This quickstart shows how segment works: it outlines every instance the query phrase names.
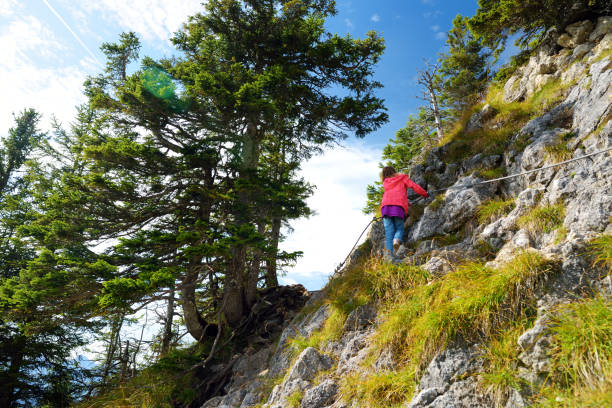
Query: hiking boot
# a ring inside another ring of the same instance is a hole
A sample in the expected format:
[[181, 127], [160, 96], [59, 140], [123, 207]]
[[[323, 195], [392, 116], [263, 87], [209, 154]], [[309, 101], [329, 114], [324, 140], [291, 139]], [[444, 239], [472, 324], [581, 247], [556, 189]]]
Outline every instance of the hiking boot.
[[393, 240], [393, 243], [394, 253], [398, 253], [397, 252], [401, 244], [401, 241], [397, 238]]

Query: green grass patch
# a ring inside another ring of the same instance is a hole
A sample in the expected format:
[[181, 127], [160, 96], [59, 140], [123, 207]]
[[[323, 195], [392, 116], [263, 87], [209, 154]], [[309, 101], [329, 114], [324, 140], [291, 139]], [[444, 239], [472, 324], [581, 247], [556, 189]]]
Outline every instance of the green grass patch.
[[556, 229], [561, 227], [565, 216], [565, 208], [563, 204], [559, 203], [559, 204], [539, 206], [532, 209], [532, 210], [518, 219], [517, 224], [520, 228], [524, 228], [534, 234], [549, 233]]
[[517, 343], [519, 336], [533, 325], [534, 317], [536, 313], [534, 309], [527, 309], [521, 312], [522, 317], [512, 321], [509, 326], [495, 333], [485, 347], [483, 357], [486, 363], [486, 369], [480, 376], [480, 383], [487, 393], [493, 400], [496, 406], [500, 407], [504, 406], [513, 389], [519, 390], [524, 382], [518, 375], [518, 357], [521, 351]]
[[557, 245], [564, 241], [567, 237], [568, 232], [567, 228], [563, 225], [562, 225], [557, 229], [556, 234], [556, 236], [554, 241], [555, 245]]
[[482, 203], [479, 207], [477, 211], [477, 216], [480, 224], [488, 224], [494, 220], [499, 218], [508, 214], [515, 208], [516, 204], [514, 199], [509, 199], [505, 200], [501, 198], [495, 198]]
[[202, 350], [202, 345], [195, 348], [173, 350], [163, 357], [159, 361], [144, 369], [134, 377], [117, 384], [106, 389], [98, 395], [87, 399], [75, 405], [76, 408], [105, 408], [128, 407], [171, 408], [178, 405], [186, 406], [196, 399], [197, 395], [196, 385], [198, 380], [194, 377], [194, 371], [188, 369], [201, 362], [205, 354]]
[[592, 61], [591, 65], [600, 61], [608, 57], [612, 57], [612, 49], [610, 48], [608, 48], [600, 53], [600, 55]]
[[423, 370], [436, 353], [458, 338], [480, 340], [488, 338], [494, 329], [519, 315], [527, 303], [533, 303], [532, 291], [539, 283], [542, 276], [554, 270], [554, 263], [533, 252], [521, 252], [510, 262], [496, 270], [474, 262], [462, 265], [435, 281], [404, 290], [384, 305], [383, 312], [384, 319], [373, 339], [373, 354], [390, 347], [399, 360], [400, 368], [396, 373], [374, 374], [365, 379], [345, 382], [342, 388], [342, 395], [357, 399], [361, 406], [371, 406], [384, 407], [397, 405], [399, 400], [409, 398]]
[[341, 399], [346, 402], [353, 401], [359, 401], [359, 407], [374, 407], [381, 408], [402, 407], [404, 402], [413, 395], [415, 387], [415, 373], [405, 368], [393, 372], [388, 371], [372, 374], [364, 378], [358, 374], [352, 374], [342, 379], [341, 384]]
[[476, 173], [477, 176], [486, 180], [490, 180], [502, 177], [506, 175], [506, 168], [502, 166], [499, 167], [487, 169], [477, 170]]
[[546, 158], [554, 162], [560, 162], [568, 160], [572, 157], [573, 151], [569, 148], [568, 143], [569, 140], [575, 136], [572, 132], [568, 132], [563, 134], [558, 135], [554, 143], [545, 147], [545, 154]]
[[612, 272], [612, 235], [604, 234], [595, 239], [590, 242], [589, 247], [589, 251], [594, 257], [594, 265], [599, 266], [606, 268], [608, 272]]
[[551, 329], [553, 340], [551, 371], [550, 377], [552, 384], [543, 388], [540, 393], [540, 399], [535, 406], [542, 407], [600, 407], [609, 406], [612, 401], [612, 300], [598, 297], [561, 306], [555, 315]]
[[434, 200], [429, 204], [429, 208], [434, 211], [437, 211], [441, 206], [445, 198], [445, 194], [441, 194], [437, 196], [436, 196]]
[[407, 289], [427, 282], [430, 277], [429, 273], [422, 268], [410, 265], [388, 263], [376, 258], [372, 258], [363, 261], [351, 268], [343, 275], [330, 280], [326, 288], [328, 294], [326, 302], [330, 308], [330, 315], [321, 329], [316, 331], [309, 337], [298, 336], [290, 340], [288, 344], [292, 354], [296, 356], [309, 346], [321, 350], [330, 342], [339, 339], [342, 334], [343, 325], [351, 311], [366, 304], [377, 302], [388, 302]]
[[298, 408], [300, 405], [304, 395], [302, 391], [298, 390], [293, 393], [287, 398], [288, 407], [294, 408]]
[[[503, 100], [504, 91], [503, 84], [493, 82], [488, 91], [485, 102], [492, 106], [498, 113], [484, 129], [480, 129], [469, 132], [465, 131], [468, 122], [473, 113], [477, 111], [479, 105], [467, 109], [462, 116], [445, 136], [440, 145], [448, 144], [446, 153], [444, 158], [445, 162], [456, 162], [479, 153], [488, 154], [502, 154], [508, 146], [512, 137], [530, 120], [542, 114], [564, 100], [567, 90], [573, 86], [575, 82], [565, 84], [558, 78], [545, 84], [536, 92], [524, 101], [508, 103]], [[522, 151], [525, 146], [517, 150]]]

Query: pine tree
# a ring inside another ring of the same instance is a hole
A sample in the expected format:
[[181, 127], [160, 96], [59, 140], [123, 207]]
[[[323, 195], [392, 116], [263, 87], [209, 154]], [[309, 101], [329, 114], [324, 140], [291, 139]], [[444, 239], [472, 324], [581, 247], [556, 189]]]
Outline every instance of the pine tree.
[[458, 117], [466, 107], [476, 102], [485, 90], [490, 78], [489, 62], [490, 54], [482, 44], [482, 40], [474, 37], [468, 26], [468, 18], [458, 15], [453, 21], [453, 26], [449, 32], [447, 41], [448, 51], [440, 57], [440, 80], [442, 84], [442, 93], [441, 98], [444, 105], [452, 109], [453, 117]]
[[[106, 313], [132, 312], [153, 302], [166, 301], [177, 293], [187, 331], [198, 341], [208, 342], [224, 328], [236, 328], [256, 301], [257, 287], [276, 284], [277, 261], [290, 262], [299, 254], [279, 253], [280, 227], [286, 221], [309, 213], [304, 200], [312, 189], [295, 175], [301, 161], [324, 146], [339, 141], [351, 130], [361, 137], [387, 120], [382, 101], [373, 94], [380, 85], [371, 79], [373, 68], [384, 48], [382, 39], [372, 32], [363, 40], [326, 34], [323, 20], [335, 12], [332, 1], [208, 1], [206, 13], [193, 16], [173, 40], [183, 57], [158, 62], [146, 57], [135, 70], [127, 65], [137, 60], [138, 42], [134, 35], [122, 35], [119, 43], [103, 45], [109, 62], [104, 73], [87, 81], [85, 90], [90, 102], [66, 137], [64, 153], [72, 163], [53, 186], [39, 218], [29, 226], [28, 233], [51, 253], [53, 262], [63, 259], [62, 238], [69, 247], [76, 238], [83, 246], [83, 258], [74, 257], [73, 262], [85, 271], [99, 264], [98, 291], [91, 296]], [[102, 254], [89, 251], [97, 242], [116, 242]], [[347, 91], [341, 97], [330, 91], [338, 85]], [[64, 224], [65, 236], [57, 233]]]
[[[79, 393], [81, 377], [86, 373], [70, 356], [75, 347], [82, 345], [87, 340], [81, 335], [94, 326], [83, 318], [80, 304], [64, 286], [70, 280], [68, 271], [40, 268], [42, 260], [49, 261], [49, 252], [40, 250], [20, 234], [23, 226], [31, 222], [36, 209], [35, 187], [25, 166], [35, 167], [45, 135], [37, 130], [39, 115], [32, 109], [24, 111], [15, 118], [16, 125], [2, 141], [0, 152], [0, 176], [2, 180], [0, 198], [0, 407], [39, 406], [45, 404], [49, 406], [66, 406], [71, 400], [71, 395]], [[64, 304], [63, 297], [68, 296]]]

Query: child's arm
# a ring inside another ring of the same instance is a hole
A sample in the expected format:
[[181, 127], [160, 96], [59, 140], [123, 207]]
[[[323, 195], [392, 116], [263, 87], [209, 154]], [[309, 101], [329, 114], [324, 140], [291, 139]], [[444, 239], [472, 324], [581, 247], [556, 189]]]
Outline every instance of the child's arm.
[[422, 187], [415, 183], [406, 175], [404, 175], [404, 182], [406, 186], [406, 187], [410, 188], [416, 192], [418, 194], [425, 198], [427, 198], [429, 195]]

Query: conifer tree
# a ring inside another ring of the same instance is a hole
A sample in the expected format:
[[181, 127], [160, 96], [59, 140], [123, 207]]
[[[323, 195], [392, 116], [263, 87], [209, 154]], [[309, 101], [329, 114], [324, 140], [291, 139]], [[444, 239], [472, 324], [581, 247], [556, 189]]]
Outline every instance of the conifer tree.
[[548, 29], [555, 28], [560, 34], [566, 26], [580, 19], [591, 18], [601, 15], [609, 15], [612, 9], [609, 0], [479, 0], [477, 12], [469, 21], [470, 30], [483, 40], [483, 44], [493, 50], [497, 56], [504, 50], [507, 39], [516, 34], [518, 47], [533, 49], [539, 42]]
[[[95, 280], [102, 285], [94, 300], [108, 313], [130, 312], [177, 294], [186, 328], [194, 339], [206, 343], [220, 331], [218, 326], [237, 328], [255, 302], [259, 285], [276, 285], [276, 260], [292, 261], [297, 254], [278, 253], [281, 223], [309, 213], [304, 201], [311, 188], [295, 175], [301, 161], [324, 146], [339, 141], [351, 130], [361, 137], [380, 126], [387, 119], [382, 102], [373, 92], [381, 85], [372, 80], [373, 68], [384, 48], [382, 39], [372, 32], [362, 40], [325, 33], [324, 19], [335, 12], [332, 1], [218, 0], [208, 2], [206, 12], [192, 17], [173, 40], [181, 53], [181, 58], [157, 61], [145, 57], [136, 69], [128, 64], [137, 60], [138, 41], [131, 33], [121, 36], [119, 43], [102, 46], [109, 60], [105, 72], [86, 81], [87, 107], [82, 111], [92, 116], [66, 134], [73, 163], [46, 203], [48, 209], [28, 230], [42, 246], [47, 236], [59, 240], [61, 236], [43, 225], [69, 224], [86, 248], [101, 242], [116, 242], [102, 254], [93, 254], [108, 274]], [[89, 268], [91, 252], [85, 252], [79, 268]], [[345, 88], [344, 96], [338, 96], [330, 90], [337, 86]], [[56, 258], [63, 252], [56, 246], [50, 250]]]
[[[41, 267], [50, 264], [49, 251], [41, 251], [20, 233], [23, 226], [31, 222], [36, 211], [35, 186], [25, 166], [36, 167], [41, 146], [44, 142], [44, 134], [37, 130], [39, 114], [32, 109], [24, 111], [15, 118], [16, 124], [2, 141], [0, 152], [0, 176], [2, 183], [0, 194], [0, 407], [40, 406], [67, 406], [73, 395], [80, 392], [84, 371], [70, 356], [75, 347], [82, 345], [86, 340], [82, 335], [96, 324], [87, 321], [79, 302], [74, 291], [66, 290], [66, 283], [71, 281], [71, 271]], [[72, 281], [78, 285], [79, 279]]]
[[488, 62], [490, 55], [482, 44], [482, 40], [474, 37], [468, 26], [468, 18], [458, 15], [453, 21], [453, 26], [449, 32], [447, 40], [448, 51], [440, 57], [440, 68], [439, 72], [442, 91], [441, 99], [443, 104], [452, 110], [453, 116], [458, 117], [466, 107], [474, 103], [485, 90], [490, 78]]

